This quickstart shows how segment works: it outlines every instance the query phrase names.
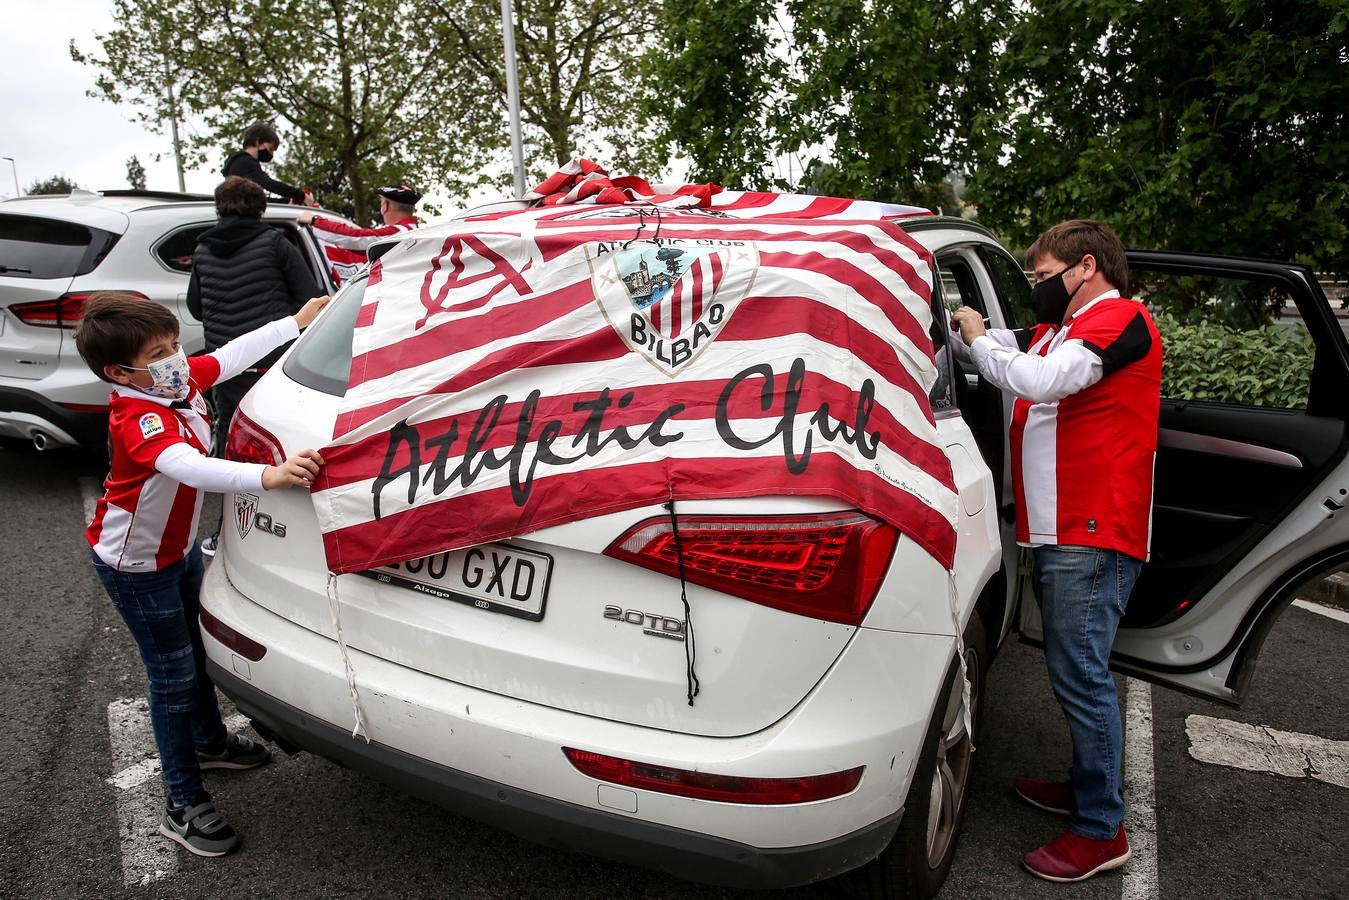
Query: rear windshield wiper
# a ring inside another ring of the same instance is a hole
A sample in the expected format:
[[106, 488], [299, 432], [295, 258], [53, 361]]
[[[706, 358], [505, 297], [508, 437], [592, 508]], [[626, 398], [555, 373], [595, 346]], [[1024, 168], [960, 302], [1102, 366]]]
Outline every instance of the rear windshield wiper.
[[17, 266], [7, 266], [0, 263], [0, 273], [11, 272], [18, 272], [32, 274], [32, 270], [28, 268]]

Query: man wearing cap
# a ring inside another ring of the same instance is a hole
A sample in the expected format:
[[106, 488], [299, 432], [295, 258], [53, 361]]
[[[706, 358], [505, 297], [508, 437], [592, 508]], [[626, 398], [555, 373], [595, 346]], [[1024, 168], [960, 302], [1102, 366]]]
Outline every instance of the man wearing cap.
[[380, 216], [385, 224], [376, 227], [362, 228], [307, 212], [301, 214], [296, 220], [299, 225], [312, 225], [316, 237], [326, 245], [346, 252], [343, 254], [329, 254], [330, 259], [340, 270], [344, 264], [357, 265], [366, 261], [366, 251], [376, 239], [418, 228], [423, 223], [415, 215], [415, 205], [423, 196], [413, 188], [405, 184], [377, 188], [377, 193], [380, 197]]

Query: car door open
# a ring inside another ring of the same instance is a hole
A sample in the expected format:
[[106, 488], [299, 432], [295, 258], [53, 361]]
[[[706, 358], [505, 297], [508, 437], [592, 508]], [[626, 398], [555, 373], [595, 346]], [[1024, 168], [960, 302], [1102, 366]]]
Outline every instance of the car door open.
[[[1248, 684], [1262, 640], [1302, 582], [1349, 565], [1349, 515], [1341, 511], [1349, 494], [1349, 430], [1349, 355], [1344, 336], [1311, 270], [1298, 265], [1190, 254], [1133, 251], [1129, 254], [1134, 297], [1147, 303], [1158, 323], [1166, 354], [1155, 475], [1151, 554], [1132, 596], [1115, 645], [1113, 665], [1124, 672], [1235, 703]], [[1022, 635], [1035, 642], [1042, 636], [1036, 606], [1023, 583]]]

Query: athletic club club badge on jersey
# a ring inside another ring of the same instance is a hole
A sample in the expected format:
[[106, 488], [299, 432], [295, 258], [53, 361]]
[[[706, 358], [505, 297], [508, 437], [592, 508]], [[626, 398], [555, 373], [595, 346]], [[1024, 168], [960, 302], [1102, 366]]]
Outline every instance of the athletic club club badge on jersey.
[[752, 242], [706, 239], [662, 239], [658, 245], [645, 241], [626, 250], [622, 242], [607, 242], [586, 248], [597, 301], [607, 320], [630, 348], [639, 353], [667, 377], [673, 377], [701, 356], [724, 328], [741, 300], [751, 291], [759, 264], [758, 253]]

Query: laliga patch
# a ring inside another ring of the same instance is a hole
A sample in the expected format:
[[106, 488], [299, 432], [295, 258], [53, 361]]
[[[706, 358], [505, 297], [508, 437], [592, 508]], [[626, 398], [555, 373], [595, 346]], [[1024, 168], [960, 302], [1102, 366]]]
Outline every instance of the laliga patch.
[[148, 438], [164, 432], [165, 428], [162, 419], [158, 414], [152, 413], [148, 413], [139, 418], [139, 425], [143, 438]]
[[623, 242], [603, 242], [586, 249], [597, 301], [605, 317], [626, 345], [671, 379], [696, 360], [715, 339], [741, 301], [752, 289], [759, 267], [759, 255], [753, 242], [713, 239], [671, 238], [622, 250]]

